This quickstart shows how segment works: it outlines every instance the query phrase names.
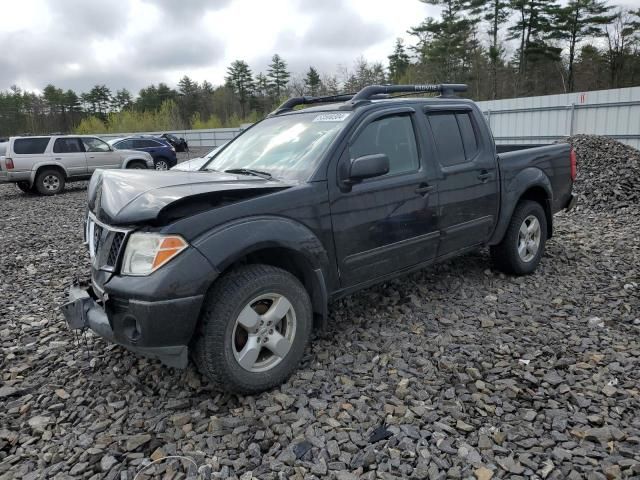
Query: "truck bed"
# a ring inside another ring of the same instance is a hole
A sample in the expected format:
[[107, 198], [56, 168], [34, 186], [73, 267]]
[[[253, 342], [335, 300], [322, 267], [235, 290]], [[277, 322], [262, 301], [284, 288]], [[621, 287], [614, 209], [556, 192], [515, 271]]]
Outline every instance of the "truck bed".
[[[543, 182], [548, 183], [548, 192], [552, 194], [550, 207], [552, 213], [558, 212], [566, 207], [571, 198], [571, 190], [572, 186], [570, 157], [571, 147], [567, 142], [541, 145], [508, 145], [496, 146], [502, 186], [502, 191], [506, 193], [513, 191], [515, 184], [526, 177], [546, 177]], [[511, 201], [514, 206], [515, 201]]]

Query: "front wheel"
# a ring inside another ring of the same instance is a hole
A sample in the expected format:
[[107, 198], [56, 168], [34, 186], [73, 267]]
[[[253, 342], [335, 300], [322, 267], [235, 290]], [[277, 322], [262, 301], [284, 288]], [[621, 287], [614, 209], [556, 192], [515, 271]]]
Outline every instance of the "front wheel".
[[297, 367], [302, 357], [311, 332], [312, 322], [312, 311], [310, 299], [305, 289], [298, 279], [287, 271], [272, 266], [255, 264], [239, 267], [226, 274], [218, 280], [209, 293], [202, 314], [200, 328], [194, 340], [193, 355], [199, 370], [214, 383], [217, 388], [241, 394], [254, 394], [274, 387], [285, 381]]
[[510, 274], [523, 275], [533, 273], [540, 262], [544, 252], [547, 235], [547, 222], [544, 209], [538, 202], [526, 200], [518, 204], [513, 214], [503, 240], [498, 245], [491, 247], [491, 256], [494, 264], [499, 270]]

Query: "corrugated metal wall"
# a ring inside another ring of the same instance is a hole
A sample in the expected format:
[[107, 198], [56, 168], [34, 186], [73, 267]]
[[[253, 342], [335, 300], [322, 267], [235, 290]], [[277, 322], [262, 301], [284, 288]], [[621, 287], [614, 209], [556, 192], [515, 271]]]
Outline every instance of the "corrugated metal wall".
[[[627, 88], [555, 95], [477, 102], [489, 122], [497, 144], [520, 143], [549, 143], [567, 136], [580, 133], [606, 135], [640, 149], [640, 87]], [[169, 132], [186, 139], [191, 146], [218, 146], [234, 138], [242, 129], [225, 128], [218, 129], [173, 131]], [[159, 135], [166, 132], [146, 132], [133, 134], [109, 134], [100, 136], [107, 139], [132, 135]]]
[[496, 143], [506, 144], [513, 143], [549, 143], [573, 134], [591, 134], [606, 135], [640, 149], [640, 87], [627, 88], [502, 100], [478, 102], [490, 124]]

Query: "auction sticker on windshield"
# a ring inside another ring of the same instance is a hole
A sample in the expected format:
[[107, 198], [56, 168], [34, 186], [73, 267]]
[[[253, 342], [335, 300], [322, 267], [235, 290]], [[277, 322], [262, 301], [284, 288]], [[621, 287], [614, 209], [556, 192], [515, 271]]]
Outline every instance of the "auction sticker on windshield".
[[351, 114], [346, 112], [342, 112], [338, 113], [329, 113], [321, 114], [317, 116], [313, 119], [313, 122], [340, 122], [345, 120]]

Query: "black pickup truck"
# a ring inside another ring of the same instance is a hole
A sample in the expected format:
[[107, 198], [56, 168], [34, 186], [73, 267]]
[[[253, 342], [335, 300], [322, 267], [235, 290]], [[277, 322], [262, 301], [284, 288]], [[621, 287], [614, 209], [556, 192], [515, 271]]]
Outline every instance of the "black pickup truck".
[[[314, 326], [321, 327], [327, 321], [329, 300], [487, 245], [497, 269], [516, 275], [532, 273], [543, 255], [546, 240], [552, 236], [553, 214], [576, 203], [571, 189], [576, 175], [576, 158], [568, 143], [497, 152], [491, 133], [479, 108], [471, 101], [453, 96], [463, 85], [368, 86], [355, 95], [293, 98], [231, 142], [197, 172], [96, 171], [88, 187], [89, 205], [85, 234], [91, 258], [91, 279], [87, 286], [72, 285], [63, 311], [70, 329], [89, 328], [106, 339], [175, 367], [187, 367], [189, 353], [203, 374], [221, 388], [240, 393], [258, 392], [282, 383], [297, 367]], [[436, 98], [401, 98], [389, 94], [441, 92]]]

